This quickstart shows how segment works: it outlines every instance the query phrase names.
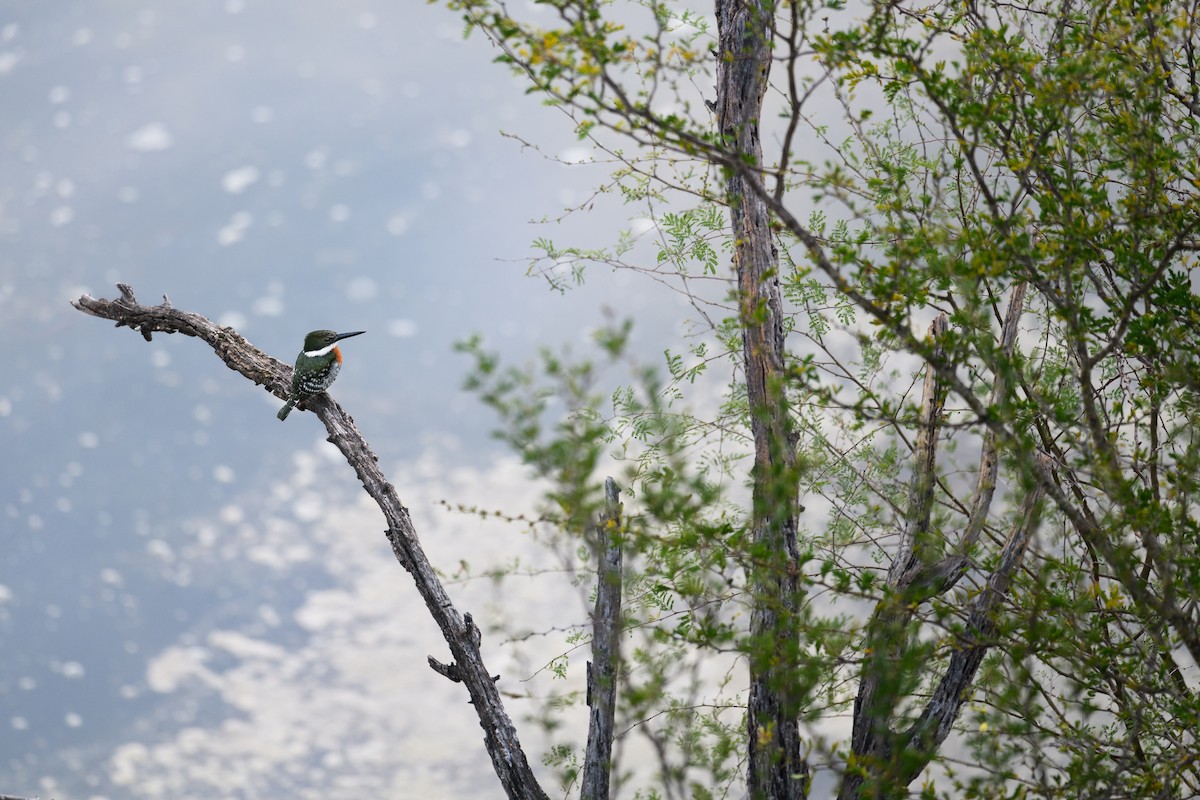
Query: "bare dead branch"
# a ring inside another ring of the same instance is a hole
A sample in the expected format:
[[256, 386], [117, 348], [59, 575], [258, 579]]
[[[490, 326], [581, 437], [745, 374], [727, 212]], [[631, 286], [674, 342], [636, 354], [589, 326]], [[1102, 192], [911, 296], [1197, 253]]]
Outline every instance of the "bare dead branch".
[[[1014, 574], [1022, 562], [1040, 518], [1046, 478], [1040, 478], [1027, 490], [1018, 515], [1002, 548], [998, 562], [983, 590], [970, 601], [964, 640], [956, 643], [945, 673], [918, 720], [905, 732], [902, 744], [906, 754], [892, 759], [893, 768], [898, 770], [899, 783], [905, 786], [919, 774], [948, 735], [966, 699], [978, 668], [987, 652], [995, 643], [996, 624], [993, 616], [1008, 593]], [[1036, 468], [1040, 471], [1049, 471], [1049, 460], [1044, 456], [1040, 456]]]
[[[923, 568], [931, 555], [928, 551], [931, 546], [929, 528], [936, 484], [936, 458], [939, 433], [946, 396], [945, 386], [938, 373], [927, 366], [918, 420], [918, 434], [913, 453], [914, 471], [910, 486], [909, 504], [897, 551], [889, 570], [888, 583], [894, 589], [902, 589], [911, 583], [915, 575], [914, 571]], [[938, 353], [942, 348], [941, 342], [948, 328], [948, 317], [943, 313], [933, 320], [929, 328], [928, 337]]]
[[[546, 800], [546, 794], [537, 783], [497, 689], [495, 679], [487, 672], [480, 650], [481, 636], [470, 615], [457, 612], [419, 543], [411, 518], [378, 464], [378, 459], [349, 416], [328, 394], [320, 394], [305, 403], [327, 428], [328, 440], [339, 449], [389, 523], [386, 533], [396, 559], [412, 576], [428, 610], [440, 628], [455, 661], [442, 669], [430, 660], [435, 671], [465, 684], [485, 735], [485, 746], [508, 797], [514, 800]], [[232, 329], [219, 326], [199, 314], [181, 311], [169, 305], [145, 306], [138, 303], [130, 287], [120, 284], [121, 297], [113, 301], [84, 296], [72, 303], [78, 310], [138, 330], [149, 341], [153, 332], [176, 333], [197, 337], [209, 344], [226, 365], [284, 399], [290, 386], [291, 368], [254, 347]]]
[[[985, 524], [994, 494], [999, 464], [997, 438], [994, 429], [988, 427], [984, 432], [977, 484], [973, 497], [967, 525], [960, 544], [959, 553], [964, 559], [963, 567], [965, 571], [965, 559], [977, 542]], [[1014, 285], [1011, 292], [1001, 334], [1001, 358], [994, 368], [993, 384], [988, 398], [988, 409], [996, 408], [1007, 393], [1008, 373], [1015, 368], [1012, 362], [1020, 319], [1023, 313], [1027, 284], [1022, 282]]]
[[[954, 552], [934, 564], [929, 565], [925, 574], [914, 581], [928, 587], [929, 596], [944, 593], [954, 587], [969, 568], [973, 551], [984, 528], [993, 500], [999, 466], [999, 451], [997, 437], [994, 428], [988, 427], [984, 430], [976, 488], [972, 496], [966, 527]], [[989, 410], [997, 407], [1007, 391], [1008, 375], [1015, 367], [1012, 362], [1019, 323], [1023, 311], [1027, 284], [1019, 283], [1013, 286], [1001, 333], [1001, 357], [994, 366], [993, 381], [987, 404]], [[1043, 477], [1048, 477], [1048, 471], [1042, 469]]]
[[581, 796], [582, 800], [607, 800], [610, 792], [611, 760], [614, 726], [617, 674], [619, 663], [619, 636], [621, 628], [622, 559], [621, 528], [621, 506], [618, 487], [611, 477], [605, 480], [606, 509], [596, 528], [594, 547], [598, 563], [597, 592], [593, 616], [593, 662], [587, 662], [587, 703], [590, 707], [589, 730], [582, 780]]
[[152, 341], [153, 332], [178, 333], [199, 338], [207, 342], [227, 366], [284, 399], [290, 386], [290, 367], [255, 348], [231, 328], [219, 326], [201, 315], [174, 309], [164, 294], [164, 303], [157, 306], [144, 306], [139, 304], [130, 285], [117, 283], [121, 296], [118, 300], [96, 299], [86, 295], [71, 303], [75, 308], [88, 314], [117, 322], [115, 327], [129, 327], [140, 332], [146, 341]]

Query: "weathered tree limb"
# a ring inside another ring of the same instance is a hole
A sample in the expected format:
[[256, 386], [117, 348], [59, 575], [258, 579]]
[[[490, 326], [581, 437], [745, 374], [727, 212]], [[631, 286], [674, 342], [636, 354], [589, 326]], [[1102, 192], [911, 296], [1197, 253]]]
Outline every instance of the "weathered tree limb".
[[[976, 487], [973, 493], [965, 529], [954, 551], [938, 562], [927, 566], [926, 573], [916, 580], [928, 588], [930, 597], [947, 591], [955, 586], [970, 566], [972, 554], [983, 531], [993, 500], [999, 466], [999, 452], [997, 436], [993, 428], [984, 428]], [[1017, 368], [1013, 362], [1016, 338], [1024, 306], [1027, 284], [1019, 283], [1012, 287], [1001, 334], [1000, 356], [993, 366], [993, 382], [987, 403], [989, 409], [996, 408], [1007, 392], [1008, 375]]]
[[[900, 733], [891, 726], [900, 703], [904, 670], [900, 665], [909, 644], [909, 630], [918, 605], [934, 596], [949, 591], [967, 570], [970, 549], [979, 535], [994, 493], [998, 456], [995, 437], [986, 432], [981, 456], [980, 473], [966, 530], [955, 552], [934, 562], [931, 539], [922, 551], [921, 535], [926, 535], [935, 484], [934, 470], [941, 410], [945, 389], [935, 365], [928, 363], [919, 423], [920, 431], [914, 451], [915, 462], [909, 510], [898, 550], [889, 573], [888, 593], [879, 600], [869, 622], [864, 643], [865, 658], [853, 715], [852, 752], [858, 768], [845, 773], [838, 800], [892, 795], [902, 791], [924, 769], [951, 730], [982, 661], [993, 642], [996, 627], [992, 617], [1008, 591], [1038, 523], [1046, 485], [1050, 482], [1048, 459], [1041, 455], [1022, 501], [1021, 508], [984, 590], [968, 603], [965, 639], [957, 643], [937, 688], [916, 722]], [[1001, 352], [1011, 362], [1025, 291], [1021, 284], [1013, 289], [1001, 337]], [[1004, 388], [1004, 370], [1010, 367], [1002, 363], [997, 369], [989, 405], [994, 406]], [[930, 328], [931, 337], [945, 334], [946, 319], [939, 317]]]
[[[854, 706], [851, 751], [865, 772], [879, 769], [885, 761], [892, 735], [891, 723], [902, 692], [905, 673], [898, 666], [908, 645], [907, 631], [917, 604], [924, 598], [911, 597], [909, 592], [927, 564], [928, 531], [936, 484], [936, 456], [946, 391], [938, 372], [927, 365], [918, 418], [919, 433], [914, 448], [909, 503], [897, 550], [888, 574], [886, 594], [877, 603], [868, 624], [864, 644], [864, 659]], [[846, 774], [839, 797], [843, 800], [856, 798], [864, 777], [852, 771]], [[929, 335], [936, 349], [948, 328], [948, 320], [943, 313], [930, 324]]]
[[[378, 465], [378, 459], [351, 419], [333, 399], [322, 393], [304, 403], [323, 422], [329, 434], [328, 440], [338, 448], [355, 471], [365, 490], [379, 506], [388, 524], [386, 534], [396, 558], [412, 576], [428, 610], [440, 628], [454, 658], [454, 664], [437, 669], [440, 674], [461, 681], [467, 689], [485, 735], [485, 744], [496, 772], [509, 798], [516, 800], [546, 800], [546, 794], [536, 781], [492, 676], [487, 672], [480, 650], [480, 635], [469, 614], [459, 615], [421, 547], [408, 512]], [[225, 364], [281, 398], [287, 398], [292, 368], [260, 351], [231, 329], [221, 327], [201, 315], [175, 309], [167, 302], [157, 306], [142, 306], [127, 285], [118, 284], [122, 298], [112, 301], [84, 296], [72, 303], [78, 310], [139, 330], [149, 342], [152, 332], [179, 333], [200, 338], [212, 347]]]
[[[999, 560], [982, 591], [970, 600], [964, 638], [957, 643], [942, 678], [919, 718], [903, 735], [904, 757], [892, 753], [891, 766], [896, 774], [898, 784], [906, 786], [919, 774], [948, 735], [967, 697], [979, 666], [995, 639], [996, 629], [994, 614], [1008, 593], [1015, 573], [1022, 561], [1039, 522], [1046, 478], [1031, 479], [1019, 511], [1000, 554]], [[1036, 466], [1039, 471], [1048, 471], [1048, 458], [1040, 457]]]
[[[913, 453], [914, 469], [910, 484], [908, 508], [896, 552], [888, 574], [888, 584], [894, 589], [902, 589], [913, 582], [913, 571], [922, 569], [931, 559], [930, 548], [936, 544], [930, 541], [929, 527], [933, 506], [936, 481], [936, 462], [938, 439], [946, 397], [945, 384], [933, 369], [926, 369], [918, 421], [918, 434]], [[944, 312], [934, 319], [930, 326], [928, 335], [937, 352], [941, 352], [949, 322]]]
[[[984, 432], [977, 484], [973, 497], [966, 527], [959, 546], [959, 553], [962, 557], [964, 572], [967, 557], [978, 541], [984, 527], [994, 493], [999, 464], [997, 438], [994, 430], [988, 427]], [[1001, 334], [1001, 357], [993, 368], [993, 381], [987, 404], [988, 409], [995, 409], [1007, 394], [1008, 374], [1016, 368], [1013, 362], [1016, 338], [1023, 309], [1028, 284], [1021, 282], [1012, 287]]]
[[798, 696], [796, 626], [799, 598], [799, 551], [797, 539], [798, 485], [791, 419], [786, 393], [786, 354], [778, 254], [773, 241], [768, 205], [752, 183], [752, 170], [763, 165], [760, 123], [772, 56], [775, 16], [774, 0], [716, 0], [719, 45], [716, 112], [720, 135], [728, 148], [751, 169], [727, 169], [725, 191], [734, 243], [733, 262], [737, 277], [744, 364], [755, 454], [752, 495], [752, 543], [759, 565], [750, 576], [751, 600], [748, 720], [748, 786], [750, 798], [801, 800], [807, 796], [809, 769], [802, 745], [799, 723], [802, 699]]
[[617, 679], [619, 664], [619, 637], [621, 625], [622, 560], [621, 527], [621, 506], [618, 487], [611, 477], [605, 480], [606, 510], [596, 527], [594, 548], [598, 564], [597, 589], [593, 618], [592, 662], [587, 664], [587, 703], [590, 708], [589, 731], [582, 777], [581, 800], [608, 800], [610, 788]]

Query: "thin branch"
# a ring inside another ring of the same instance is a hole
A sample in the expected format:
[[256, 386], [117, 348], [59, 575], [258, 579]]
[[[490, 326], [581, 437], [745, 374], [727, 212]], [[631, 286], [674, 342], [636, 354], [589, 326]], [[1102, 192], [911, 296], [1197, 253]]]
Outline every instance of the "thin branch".
[[[979, 474], [966, 529], [960, 545], [960, 554], [965, 558], [976, 543], [983, 528], [994, 494], [999, 463], [996, 432], [989, 428], [984, 431], [982, 452], [980, 457]], [[1018, 283], [1012, 288], [1001, 334], [1001, 345], [1002, 355], [993, 369], [993, 382], [987, 405], [989, 410], [997, 407], [1006, 395], [1008, 388], [1008, 375], [1016, 369], [1013, 360], [1016, 339], [1028, 284]]]
[[[926, 371], [918, 422], [919, 429], [914, 451], [914, 472], [910, 486], [909, 506], [897, 551], [889, 571], [888, 582], [891, 587], [902, 590], [911, 582], [913, 570], [922, 570], [929, 557], [929, 525], [932, 511], [935, 485], [937, 445], [946, 397], [945, 386], [936, 370], [929, 366]], [[930, 341], [939, 353], [948, 327], [948, 317], [941, 313], [930, 325], [928, 335]]]

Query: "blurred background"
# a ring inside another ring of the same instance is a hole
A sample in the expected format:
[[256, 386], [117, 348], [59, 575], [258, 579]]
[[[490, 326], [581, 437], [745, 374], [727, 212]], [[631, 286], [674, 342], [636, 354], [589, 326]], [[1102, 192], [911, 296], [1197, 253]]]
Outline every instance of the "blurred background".
[[[229, 0], [199, 3], [103, 1], [3, 4], [0, 17], [0, 453], [0, 793], [66, 798], [346, 797], [381, 791], [392, 797], [502, 797], [464, 692], [427, 668], [425, 655], [446, 659], [445, 647], [383, 537], [383, 522], [310, 413], [275, 420], [280, 401], [225, 368], [204, 344], [181, 336], [142, 337], [73, 310], [67, 302], [83, 293], [113, 298], [115, 281], [128, 282], [146, 304], [161, 299], [235, 327], [259, 347], [290, 363], [311, 328], [368, 331], [344, 344], [345, 367], [333, 391], [380, 455], [436, 564], [445, 570], [543, 558], [523, 530], [448, 512], [440, 501], [522, 512], [536, 500], [526, 473], [489, 435], [495, 419], [460, 387], [469, 365], [452, 345], [475, 331], [512, 361], [526, 361], [540, 345], [585, 347], [606, 312], [639, 316], [638, 345], [653, 357], [687, 314], [679, 298], [627, 273], [598, 274], [585, 292], [557, 294], [526, 273], [533, 238], [593, 247], [613, 242], [635, 212], [614, 202], [554, 223], [533, 223], [586, 200], [605, 167], [561, 164], [588, 160], [565, 117], [524, 92], [481, 38], [465, 41], [454, 14], [422, 3]], [[587, 619], [577, 596], [549, 581], [528, 581], [501, 598], [491, 584], [451, 582], [460, 609], [543, 624]], [[484, 644], [533, 761], [545, 746], [521, 715], [538, 664], [518, 664], [495, 639]], [[538, 143], [539, 154], [501, 131]]]

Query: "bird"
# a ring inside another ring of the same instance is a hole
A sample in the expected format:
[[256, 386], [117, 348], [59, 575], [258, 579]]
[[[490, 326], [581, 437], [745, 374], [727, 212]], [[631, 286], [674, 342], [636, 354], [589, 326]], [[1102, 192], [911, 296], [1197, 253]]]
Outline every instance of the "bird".
[[341, 368], [343, 357], [336, 343], [341, 340], [362, 334], [366, 331], [340, 333], [330, 330], [315, 330], [306, 335], [302, 350], [296, 359], [290, 392], [287, 402], [277, 414], [279, 420], [284, 421], [295, 405], [328, 389], [336, 378]]

